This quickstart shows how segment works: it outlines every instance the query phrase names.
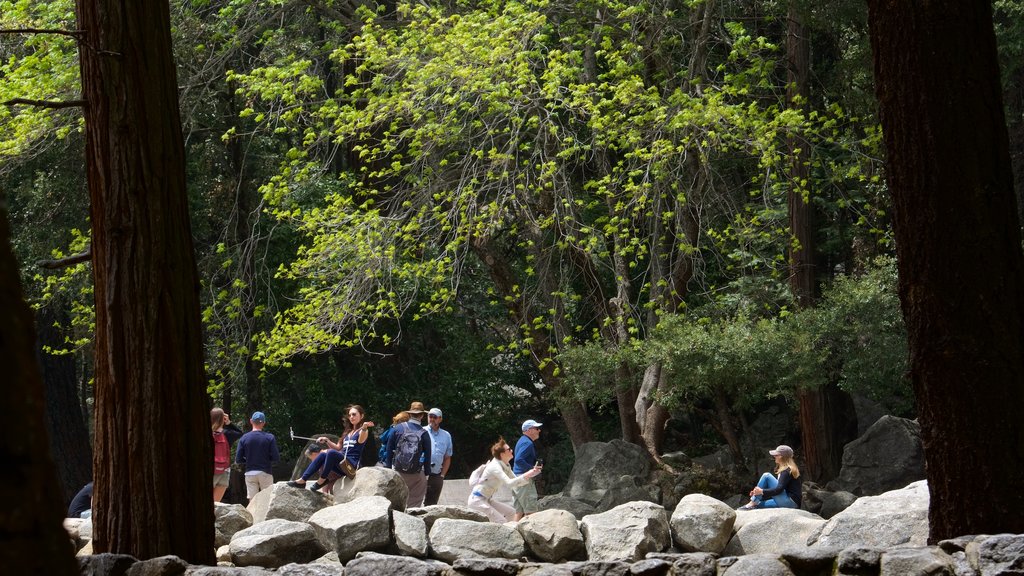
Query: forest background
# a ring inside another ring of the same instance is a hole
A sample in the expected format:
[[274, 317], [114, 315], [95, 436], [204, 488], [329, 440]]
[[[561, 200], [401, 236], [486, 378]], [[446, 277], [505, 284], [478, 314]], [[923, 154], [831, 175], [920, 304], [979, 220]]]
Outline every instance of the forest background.
[[[544, 420], [548, 489], [555, 490], [571, 466], [573, 445], [618, 437], [645, 445], [654, 456], [676, 449], [695, 456], [727, 443], [738, 466], [752, 461], [739, 440], [751, 419], [770, 402], [786, 402], [798, 413], [802, 448], [816, 480], [835, 475], [846, 429], [822, 407], [844, 411], [849, 393], [867, 396], [901, 416], [915, 413], [906, 379], [906, 339], [895, 291], [894, 252], [864, 10], [859, 2], [466, 2], [378, 5], [311, 0], [300, 2], [176, 2], [171, 7], [186, 152], [193, 239], [200, 270], [207, 372], [211, 397], [240, 420], [257, 408], [270, 414], [269, 427], [295, 457], [300, 446], [285, 443], [289, 426], [306, 433], [337, 431], [345, 404], [361, 403], [381, 426], [413, 399], [443, 408], [456, 442], [455, 470], [464, 472], [484, 458], [484, 446], [500, 433], [513, 438], [526, 417]], [[36, 309], [52, 445], [66, 498], [89, 478], [93, 323], [88, 214], [76, 42], [63, 34], [0, 35], [0, 175], [26, 291]], [[1021, 3], [994, 2], [1016, 189], [1021, 192], [1023, 129]], [[73, 30], [75, 10], [69, 2], [0, 1], [0, 29]]]

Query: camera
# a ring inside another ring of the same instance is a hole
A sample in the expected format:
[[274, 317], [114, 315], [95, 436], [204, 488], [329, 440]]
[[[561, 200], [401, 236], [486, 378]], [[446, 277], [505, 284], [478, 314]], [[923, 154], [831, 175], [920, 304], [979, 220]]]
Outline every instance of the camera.
[[539, 458], [536, 461], [535, 465], [538, 466], [543, 466], [544, 464], [544, 460]]

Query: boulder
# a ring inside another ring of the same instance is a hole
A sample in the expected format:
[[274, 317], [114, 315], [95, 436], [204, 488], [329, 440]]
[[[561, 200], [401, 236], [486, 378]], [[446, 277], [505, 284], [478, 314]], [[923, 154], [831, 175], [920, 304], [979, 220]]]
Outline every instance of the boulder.
[[990, 536], [979, 543], [968, 544], [966, 551], [972, 565], [984, 576], [1002, 574], [1024, 574], [1024, 534], [1002, 534]]
[[261, 491], [252, 499], [246, 509], [252, 515], [252, 524], [257, 524], [266, 520], [281, 519], [302, 522], [307, 521], [315, 512], [333, 504], [333, 499], [326, 495], [303, 488], [293, 488], [282, 482], [278, 482], [269, 488]]
[[240, 568], [229, 565], [225, 566], [209, 566], [193, 565], [188, 568], [183, 576], [276, 576], [277, 572], [253, 566]]
[[842, 550], [839, 554], [837, 558], [836, 566], [840, 574], [877, 574], [879, 569], [882, 553], [881, 549], [868, 546], [853, 546]]
[[671, 535], [668, 517], [662, 506], [648, 502], [631, 502], [614, 508], [606, 512], [587, 516], [581, 522], [581, 528], [585, 539], [588, 556], [591, 560], [641, 560], [648, 552], [659, 552], [667, 549], [671, 544]]
[[879, 576], [954, 576], [954, 564], [952, 558], [938, 547], [928, 547], [924, 548], [911, 548], [885, 551], [881, 556]]
[[239, 566], [258, 566], [274, 568], [293, 562], [307, 562], [321, 556], [325, 551], [318, 541], [312, 527], [305, 523], [281, 519], [271, 519], [235, 533], [229, 545], [230, 552], [234, 563]]
[[597, 442], [586, 443], [579, 447], [576, 452], [574, 465], [562, 493], [565, 496], [594, 505], [599, 503], [607, 490], [621, 483], [623, 475], [632, 477], [638, 485], [644, 484], [650, 471], [650, 464], [647, 456], [641, 446], [616, 439], [607, 443]]
[[726, 504], [716, 499], [700, 494], [691, 494], [684, 497], [676, 507], [670, 519], [673, 541], [685, 552], [704, 552], [721, 553], [729, 541], [736, 518], [736, 512]]
[[829, 490], [850, 492], [858, 496], [873, 495], [900, 488], [925, 477], [923, 448], [920, 436], [920, 425], [915, 421], [886, 415], [874, 423], [865, 434], [845, 446], [839, 477], [828, 484]]
[[390, 543], [391, 521], [391, 501], [381, 496], [365, 496], [349, 502], [328, 507], [317, 512], [310, 517], [309, 523], [323, 547], [337, 552], [340, 561], [345, 562], [353, 558], [361, 551], [379, 551], [387, 549]]
[[624, 474], [620, 476], [618, 480], [606, 488], [601, 498], [595, 507], [596, 511], [601, 512], [609, 510], [619, 505], [636, 501], [646, 501], [660, 504], [660, 495], [655, 486], [641, 486], [633, 475]]
[[92, 555], [90, 549], [90, 555], [84, 556], [80, 555], [79, 562], [80, 576], [122, 576], [127, 573], [131, 566], [137, 562], [136, 558], [125, 554], [104, 553]]
[[371, 552], [361, 553], [345, 566], [345, 576], [386, 576], [390, 575], [413, 576], [441, 576], [447, 566], [438, 563], [402, 556], [395, 556]]
[[834, 492], [822, 489], [810, 482], [805, 482], [803, 486], [803, 493], [802, 508], [827, 519], [831, 518], [848, 507], [856, 500], [857, 496], [849, 492], [841, 491]]
[[567, 497], [560, 493], [542, 497], [538, 501], [538, 505], [541, 510], [552, 510], [550, 509], [565, 510], [571, 514], [578, 520], [582, 519], [584, 516], [598, 512], [594, 506], [573, 498]]
[[226, 504], [218, 502], [214, 504], [215, 522], [215, 546], [220, 547], [229, 543], [234, 534], [253, 525], [253, 516], [246, 508], [239, 504]]
[[752, 575], [763, 576], [795, 576], [789, 567], [776, 556], [771, 554], [755, 554], [741, 557], [733, 563], [723, 572], [723, 576], [748, 576]]
[[345, 570], [341, 564], [302, 564], [292, 563], [281, 567], [276, 570], [276, 574], [280, 576], [344, 576]]
[[388, 499], [392, 504], [392, 510], [405, 511], [408, 494], [408, 487], [396, 471], [379, 466], [358, 469], [355, 478], [336, 482], [334, 488], [334, 498], [339, 503], [350, 502], [358, 498], [370, 496], [381, 496]]
[[827, 521], [805, 510], [781, 508], [769, 508], [744, 511], [738, 511], [735, 523], [735, 532], [722, 552], [725, 555], [738, 556], [768, 553], [776, 553], [782, 550], [808, 547], [808, 539], [819, 532]]
[[586, 549], [583, 537], [575, 517], [565, 510], [544, 510], [527, 516], [516, 526], [524, 540], [528, 551], [540, 560], [548, 562], [561, 562], [574, 559], [584, 554]]
[[431, 530], [433, 525], [436, 520], [442, 518], [466, 520], [481, 522], [488, 522], [490, 521], [486, 514], [463, 505], [432, 505], [424, 507], [412, 509], [408, 511], [409, 514], [420, 518], [425, 522], [427, 532]]
[[217, 548], [215, 553], [215, 557], [218, 562], [231, 562], [232, 559], [229, 545], [224, 545]]
[[420, 558], [426, 558], [429, 550], [429, 545], [427, 537], [428, 530], [426, 524], [422, 518], [412, 516], [403, 512], [393, 511], [392, 518], [394, 529], [394, 543], [400, 554]]
[[929, 495], [926, 481], [918, 481], [901, 490], [891, 491], [878, 496], [861, 497], [846, 509], [828, 520], [818, 536], [811, 540], [811, 545], [844, 548], [859, 546], [886, 548], [901, 546], [923, 546], [927, 545]]
[[518, 561], [506, 559], [480, 558], [462, 558], [452, 563], [452, 572], [460, 576], [518, 576], [521, 565]]
[[717, 572], [717, 555], [709, 553], [685, 553], [673, 559], [673, 576], [715, 576]]
[[164, 556], [138, 561], [129, 568], [124, 576], [179, 576], [184, 574], [189, 564], [181, 558], [171, 555]]
[[499, 558], [518, 559], [526, 553], [525, 542], [521, 534], [513, 527], [496, 523], [440, 518], [435, 521], [429, 533], [429, 538], [432, 556], [446, 562], [452, 562], [460, 558]]

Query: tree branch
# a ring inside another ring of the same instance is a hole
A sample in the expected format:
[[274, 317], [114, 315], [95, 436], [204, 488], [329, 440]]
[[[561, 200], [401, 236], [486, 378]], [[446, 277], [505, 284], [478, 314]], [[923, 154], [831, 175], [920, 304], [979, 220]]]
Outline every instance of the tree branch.
[[78, 39], [84, 31], [80, 30], [45, 29], [29, 28], [19, 28], [17, 29], [0, 29], [0, 35], [5, 34], [52, 34], [68, 36]]
[[75, 107], [82, 107], [86, 104], [85, 100], [56, 101], [40, 100], [33, 100], [21, 98], [16, 98], [0, 103], [7, 106], [12, 106], [21, 104], [26, 105], [45, 108], [61, 109]]
[[45, 269], [57, 269], [66, 268], [91, 259], [91, 244], [84, 252], [59, 259], [53, 260], [43, 260], [37, 261], [36, 265]]

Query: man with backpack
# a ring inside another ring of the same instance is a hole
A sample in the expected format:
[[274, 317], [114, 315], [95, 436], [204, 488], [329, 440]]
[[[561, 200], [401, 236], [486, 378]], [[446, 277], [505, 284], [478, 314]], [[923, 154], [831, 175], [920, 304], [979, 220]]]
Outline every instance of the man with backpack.
[[420, 402], [412, 402], [410, 409], [405, 412], [410, 415], [407, 422], [396, 424], [388, 440], [385, 462], [393, 469], [398, 472], [409, 489], [406, 508], [421, 507], [427, 490], [427, 477], [431, 468], [431, 443], [429, 435], [423, 427], [421, 421], [425, 412], [424, 405]]

